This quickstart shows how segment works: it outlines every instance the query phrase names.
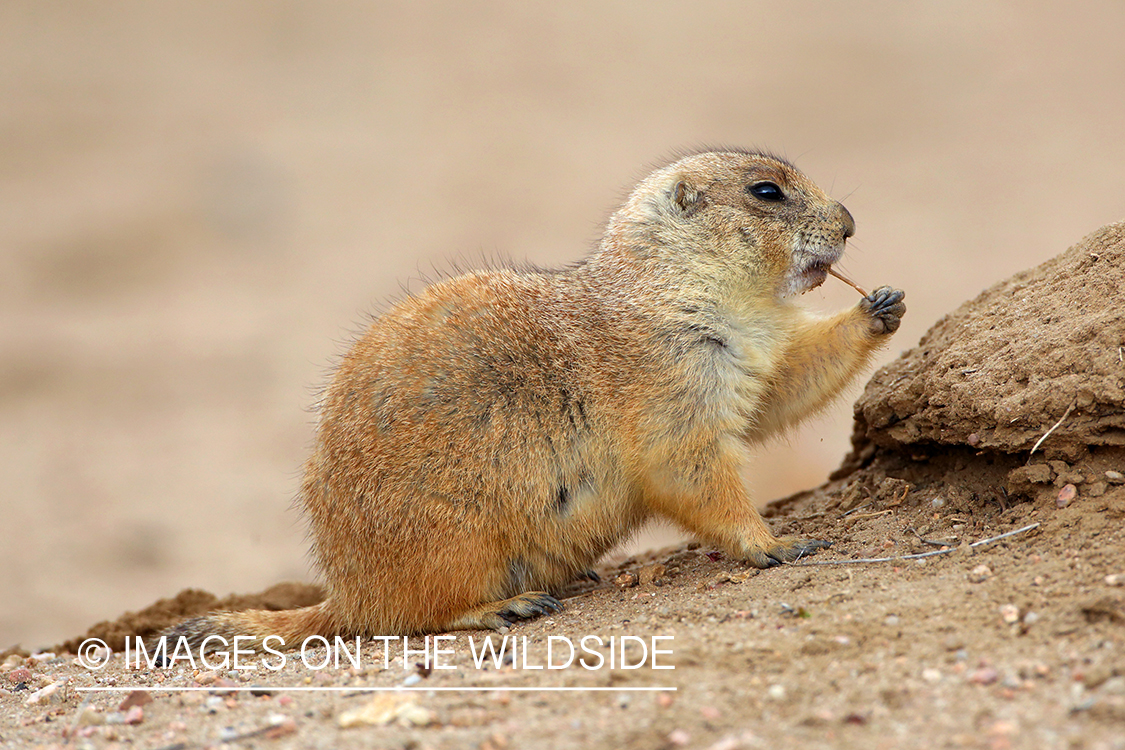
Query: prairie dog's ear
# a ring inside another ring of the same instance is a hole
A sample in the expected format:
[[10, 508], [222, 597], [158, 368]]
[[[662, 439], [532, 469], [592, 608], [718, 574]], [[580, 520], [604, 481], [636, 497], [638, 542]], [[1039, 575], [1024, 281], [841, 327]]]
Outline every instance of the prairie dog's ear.
[[684, 180], [678, 180], [673, 186], [670, 194], [673, 206], [683, 217], [689, 217], [705, 206], [705, 193], [697, 190]]

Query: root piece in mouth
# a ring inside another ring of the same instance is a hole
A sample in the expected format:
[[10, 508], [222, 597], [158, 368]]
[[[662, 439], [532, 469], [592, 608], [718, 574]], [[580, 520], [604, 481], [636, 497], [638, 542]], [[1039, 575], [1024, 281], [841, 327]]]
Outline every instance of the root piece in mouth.
[[863, 289], [850, 279], [832, 268], [830, 266], [826, 272], [847, 284], [856, 290], [861, 296], [866, 297], [868, 296], [868, 292]]

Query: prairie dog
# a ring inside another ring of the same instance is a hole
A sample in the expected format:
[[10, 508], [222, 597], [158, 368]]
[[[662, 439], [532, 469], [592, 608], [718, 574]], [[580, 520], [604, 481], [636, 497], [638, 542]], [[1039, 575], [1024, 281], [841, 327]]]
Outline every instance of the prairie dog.
[[492, 629], [562, 608], [552, 595], [648, 518], [660, 515], [734, 557], [764, 569], [814, 552], [829, 542], [773, 535], [756, 510], [742, 479], [747, 444], [761, 441], [823, 407], [862, 369], [873, 352], [896, 330], [905, 311], [902, 292], [882, 286], [849, 309], [829, 317], [815, 317], [794, 304], [794, 297], [821, 284], [855, 230], [851, 214], [783, 159], [735, 149], [687, 156], [646, 176], [609, 221], [599, 247], [589, 257], [561, 270], [489, 270], [448, 278], [393, 306], [374, 321], [338, 365], [319, 406], [314, 450], [305, 467], [300, 499], [310, 523], [313, 553], [329, 593], [320, 605], [292, 611], [216, 613], [180, 624], [167, 635], [281, 636], [290, 646], [310, 635], [402, 635], [464, 629]]

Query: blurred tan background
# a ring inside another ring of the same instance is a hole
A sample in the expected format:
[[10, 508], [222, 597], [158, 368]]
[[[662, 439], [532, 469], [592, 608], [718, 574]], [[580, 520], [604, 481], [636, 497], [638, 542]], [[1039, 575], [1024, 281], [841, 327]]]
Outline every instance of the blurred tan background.
[[[937, 317], [998, 279], [1048, 258], [1104, 223], [1125, 218], [1125, 9], [1119, 0], [1055, 5], [1008, 2], [873, 2], [515, 3], [472, 7], [466, 3], [59, 3], [7, 1], [0, 6], [0, 645], [41, 646], [78, 633], [93, 622], [194, 585], [222, 594], [308, 577], [302, 522], [290, 505], [311, 433], [313, 391], [364, 315], [444, 268], [506, 257], [556, 265], [582, 256], [633, 179], [676, 149], [707, 144], [765, 146], [787, 156], [852, 211], [859, 227], [843, 267], [863, 284], [893, 283], [907, 290], [910, 312], [884, 361], [913, 344]], [[762, 502], [820, 483], [846, 451], [851, 398], [755, 460], [753, 484]], [[832, 281], [804, 299], [822, 310], [855, 304], [854, 291]]]

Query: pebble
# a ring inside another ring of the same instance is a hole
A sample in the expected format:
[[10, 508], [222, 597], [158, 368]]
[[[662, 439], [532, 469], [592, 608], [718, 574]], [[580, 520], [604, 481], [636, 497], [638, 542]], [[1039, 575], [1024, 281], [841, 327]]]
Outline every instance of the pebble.
[[407, 727], [420, 727], [436, 723], [436, 713], [419, 705], [413, 700], [404, 696], [391, 694], [383, 694], [377, 696], [366, 705], [343, 712], [337, 716], [338, 727], [345, 728], [364, 726], [381, 726], [396, 722]]
[[967, 436], [967, 441], [969, 445], [974, 447], [980, 444], [980, 436], [976, 433], [972, 433]]
[[8, 674], [10, 682], [15, 683], [26, 682], [31, 679], [32, 675], [31, 671], [25, 667], [20, 667], [11, 670]]
[[674, 729], [667, 737], [669, 743], [676, 746], [685, 746], [689, 744], [690, 740], [690, 734], [682, 729]]
[[1018, 727], [1015, 722], [1004, 720], [998, 720], [991, 725], [988, 730], [988, 734], [992, 736], [1005, 736], [1014, 734], [1018, 731]]
[[1108, 679], [1102, 684], [1101, 689], [1103, 693], [1111, 695], [1125, 695], [1125, 676], [1116, 676]]
[[625, 589], [637, 586], [639, 579], [637, 575], [631, 572], [623, 572], [614, 579], [614, 584], [620, 588]]
[[1017, 605], [1009, 603], [1000, 606], [999, 609], [1000, 616], [1004, 623], [1011, 625], [1020, 622], [1020, 613], [1019, 608]]
[[1059, 491], [1056, 502], [1058, 508], [1062, 509], [1067, 507], [1077, 498], [1077, 489], [1074, 484], [1066, 484]]
[[982, 667], [969, 675], [968, 680], [971, 684], [988, 685], [995, 683], [999, 678], [999, 674], [994, 668], [988, 667]]
[[147, 691], [141, 690], [134, 690], [122, 701], [118, 707], [118, 711], [125, 711], [135, 706], [143, 706], [150, 703], [154, 700]]
[[195, 677], [195, 680], [200, 686], [213, 684], [218, 678], [218, 673], [215, 671], [208, 671], [206, 672], [202, 672]]
[[1125, 574], [1118, 573], [1120, 574], [1113, 574], [1107, 575], [1104, 579], [1105, 583], [1110, 586], [1120, 586], [1125, 585]]
[[76, 723], [80, 726], [97, 726], [105, 724], [106, 720], [106, 716], [99, 711], [95, 706], [89, 705], [81, 712]]
[[144, 715], [143, 708], [139, 705], [134, 705], [125, 712], [124, 721], [125, 725], [136, 725], [142, 723], [144, 719]]
[[41, 653], [32, 654], [29, 658], [36, 661], [41, 662], [47, 662], [54, 659], [57, 655], [53, 652], [39, 652]]
[[722, 715], [720, 710], [712, 706], [704, 706], [700, 708], [700, 713], [703, 718], [711, 721], [718, 720]]
[[183, 694], [181, 694], [179, 698], [180, 704], [184, 706], [192, 706], [204, 704], [206, 697], [202, 692], [193, 691]]
[[209, 696], [204, 700], [203, 709], [209, 713], [217, 713], [226, 706], [222, 697], [218, 696]]
[[270, 713], [267, 719], [269, 727], [263, 734], [268, 739], [277, 739], [297, 732], [297, 725], [294, 719], [284, 714]]
[[992, 576], [992, 572], [988, 565], [982, 563], [970, 570], [967, 577], [970, 583], [980, 583], [986, 580]]
[[667, 574], [667, 567], [663, 564], [659, 563], [655, 563], [644, 567], [638, 571], [638, 580], [640, 585], [648, 585], [662, 582]]
[[927, 668], [922, 670], [921, 675], [923, 680], [930, 683], [936, 683], [941, 681], [942, 677], [940, 670], [933, 668]]
[[34, 692], [25, 699], [25, 705], [35, 705], [45, 702], [53, 702], [59, 698], [58, 692], [60, 687], [65, 684], [65, 680], [60, 680]]
[[1108, 470], [1104, 475], [1107, 481], [1114, 484], [1125, 484], [1125, 475], [1118, 471]]
[[422, 727], [437, 723], [437, 718], [435, 713], [431, 710], [416, 704], [409, 704], [398, 713], [398, 720], [399, 724], [409, 727]]
[[767, 695], [771, 700], [780, 701], [785, 700], [787, 693], [786, 688], [780, 684], [774, 684], [769, 687], [767, 691]]

